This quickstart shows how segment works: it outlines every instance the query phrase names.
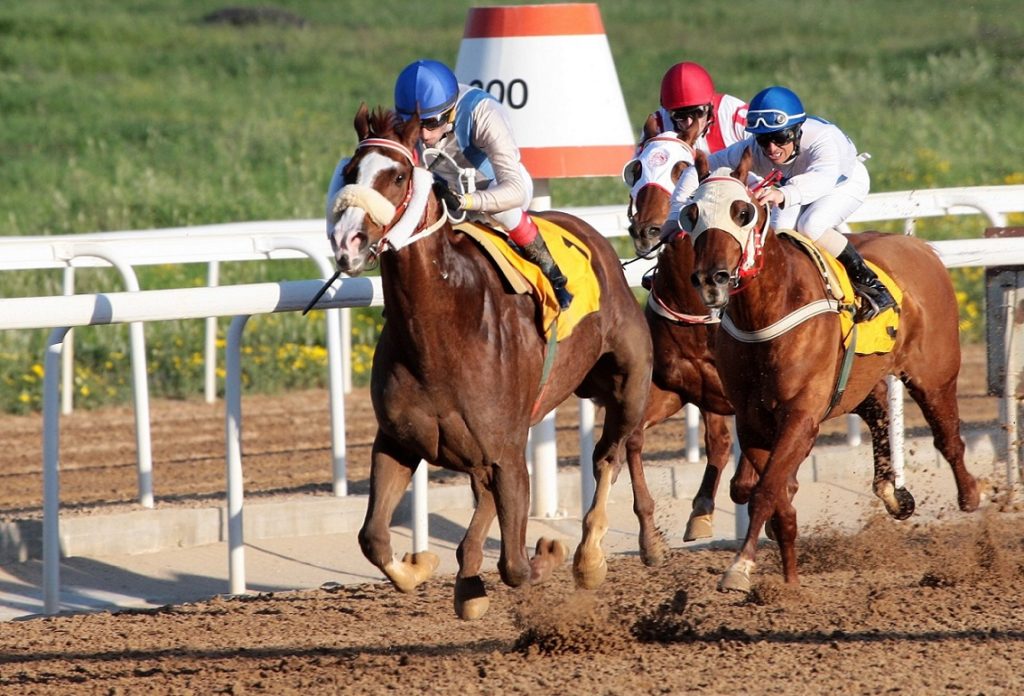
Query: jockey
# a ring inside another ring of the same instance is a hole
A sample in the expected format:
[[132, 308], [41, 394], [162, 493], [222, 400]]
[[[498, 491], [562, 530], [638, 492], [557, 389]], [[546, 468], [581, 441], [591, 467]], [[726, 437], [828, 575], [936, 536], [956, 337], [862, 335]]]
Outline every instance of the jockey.
[[[747, 105], [737, 97], [716, 92], [711, 77], [703, 67], [694, 62], [682, 62], [674, 65], [663, 76], [660, 95], [661, 107], [654, 114], [659, 133], [675, 132], [681, 137], [695, 118], [701, 125], [695, 147], [707, 154], [720, 150], [746, 138], [744, 130]], [[638, 147], [638, 152], [644, 146], [642, 141]]]
[[[394, 96], [397, 115], [404, 122], [418, 114], [420, 119], [420, 138], [417, 148], [422, 162], [424, 148], [436, 148], [448, 155], [426, 163], [436, 177], [447, 183], [443, 198], [450, 214], [466, 211], [474, 218], [486, 220], [506, 233], [519, 248], [524, 258], [538, 266], [551, 283], [557, 300], [562, 309], [568, 308], [573, 296], [566, 288], [567, 280], [552, 257], [532, 218], [526, 212], [533, 197], [533, 181], [521, 162], [506, 108], [487, 92], [458, 82], [453, 72], [443, 63], [432, 60], [417, 60], [403, 69], [396, 80]], [[467, 169], [475, 175], [475, 191], [461, 192], [459, 186], [460, 170]]]
[[[871, 306], [861, 313], [861, 319], [869, 319], [896, 305], [894, 298], [846, 237], [836, 229], [864, 202], [869, 190], [870, 177], [854, 144], [838, 127], [816, 116], [807, 116], [801, 101], [794, 92], [782, 86], [772, 86], [761, 91], [751, 100], [747, 114], [746, 139], [710, 156], [707, 161], [711, 171], [723, 166], [736, 169], [746, 148], [752, 150], [751, 172], [763, 177], [776, 168], [782, 173], [779, 185], [761, 188], [755, 196], [760, 203], [773, 206], [771, 226], [777, 229], [794, 229], [839, 260], [847, 271], [855, 290]], [[697, 169], [691, 166], [681, 177], [674, 192], [672, 205], [664, 232], [677, 227], [679, 214], [698, 184]]]

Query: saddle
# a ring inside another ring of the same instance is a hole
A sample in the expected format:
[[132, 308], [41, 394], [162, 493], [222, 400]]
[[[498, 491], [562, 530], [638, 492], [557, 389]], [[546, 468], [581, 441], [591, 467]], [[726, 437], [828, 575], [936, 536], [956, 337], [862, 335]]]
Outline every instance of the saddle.
[[[859, 303], [863, 301], [854, 291], [846, 270], [836, 258], [822, 251], [811, 241], [793, 230], [775, 231], [783, 239], [787, 239], [810, 256], [821, 273], [826, 290], [840, 305], [840, 319], [844, 345], [848, 350], [855, 338], [854, 352], [864, 355], [890, 352], [894, 348], [900, 321], [899, 311], [888, 311], [870, 320], [858, 323], [856, 332], [852, 331]], [[897, 301], [897, 310], [902, 304], [903, 294], [901, 289], [885, 271], [870, 261], [865, 261]]]
[[458, 224], [454, 229], [471, 237], [493, 261], [497, 270], [515, 294], [532, 294], [538, 307], [541, 332], [548, 339], [552, 338], [552, 329], [557, 326], [555, 340], [560, 341], [568, 336], [584, 317], [600, 308], [600, 287], [592, 267], [590, 250], [574, 235], [559, 225], [539, 217], [533, 218], [553, 258], [568, 280], [567, 287], [574, 297], [569, 309], [561, 310], [550, 283], [538, 267], [523, 258], [510, 244], [506, 235], [478, 222], [469, 221]]

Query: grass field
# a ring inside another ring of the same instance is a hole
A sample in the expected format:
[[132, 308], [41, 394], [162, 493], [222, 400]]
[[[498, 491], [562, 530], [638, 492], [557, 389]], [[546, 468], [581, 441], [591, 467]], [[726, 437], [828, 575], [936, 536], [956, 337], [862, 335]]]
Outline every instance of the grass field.
[[[268, 24], [243, 28], [205, 23], [202, 18], [225, 4], [198, 0], [97, 1], [36, 0], [0, 4], [0, 230], [7, 235], [63, 234], [249, 220], [317, 217], [334, 163], [355, 144], [350, 120], [360, 102], [389, 105], [394, 76], [408, 61], [429, 56], [454, 64], [470, 2], [412, 3], [397, 0], [279, 1], [275, 6], [305, 20], [303, 26]], [[748, 99], [766, 84], [783, 83], [797, 90], [810, 110], [840, 124], [872, 158], [869, 164], [875, 191], [1023, 182], [1024, 16], [1014, 1], [992, 0], [958, 4], [913, 0], [897, 4], [880, 0], [704, 4], [624, 0], [599, 3], [631, 122], [638, 125], [656, 104], [661, 73], [674, 62], [692, 58], [710, 68], [720, 90]], [[198, 394], [201, 366], [190, 372], [201, 336], [199, 324], [171, 323], [147, 326], [156, 394]], [[124, 399], [126, 370], [117, 367], [127, 350], [127, 331], [105, 328], [78, 332], [84, 404]], [[0, 335], [0, 397], [3, 409], [35, 408], [42, 336], [28, 331]], [[626, 202], [626, 191], [615, 178], [560, 180], [551, 186], [554, 206]], [[286, 316], [271, 331], [250, 333], [272, 356], [281, 344], [299, 347], [322, 343], [322, 322]], [[296, 377], [295, 359], [267, 360], [249, 375], [257, 388], [270, 389], [322, 379], [313, 359], [307, 377]], [[308, 264], [275, 262], [225, 268], [222, 283], [309, 277]], [[0, 275], [3, 296], [59, 293], [59, 274]], [[139, 270], [143, 288], [201, 284], [203, 268], [158, 267]], [[920, 234], [932, 238], [981, 236], [983, 219], [923, 221]], [[80, 293], [120, 287], [111, 272], [80, 272]], [[966, 307], [980, 301], [980, 274], [957, 274]], [[378, 316], [370, 312], [358, 319], [359, 334], [370, 351]], [[588, 104], [565, 104], [566, 118], [586, 118]], [[981, 335], [965, 315], [967, 335]]]

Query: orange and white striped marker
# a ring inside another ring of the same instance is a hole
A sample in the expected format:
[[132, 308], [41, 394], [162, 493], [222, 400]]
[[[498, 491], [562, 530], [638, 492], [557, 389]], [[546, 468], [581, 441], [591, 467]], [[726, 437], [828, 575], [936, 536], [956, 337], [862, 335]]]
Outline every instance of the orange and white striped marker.
[[469, 10], [455, 69], [459, 81], [485, 89], [508, 107], [523, 163], [534, 179], [620, 175], [623, 164], [633, 155], [634, 138], [598, 6], [593, 3], [480, 7]]

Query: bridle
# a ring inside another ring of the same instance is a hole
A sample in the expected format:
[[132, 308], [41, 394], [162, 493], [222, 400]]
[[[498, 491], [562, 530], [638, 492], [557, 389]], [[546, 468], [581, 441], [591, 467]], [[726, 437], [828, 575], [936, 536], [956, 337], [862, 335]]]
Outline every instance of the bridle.
[[[741, 246], [741, 259], [729, 276], [730, 295], [741, 292], [747, 285], [740, 285], [757, 277], [764, 265], [764, 248], [765, 230], [769, 218], [767, 206], [751, 199], [751, 191], [741, 182], [730, 175], [716, 174], [705, 179], [695, 193], [690, 204], [697, 206], [698, 218], [692, 223], [686, 218], [687, 223], [693, 225], [691, 230], [683, 226], [683, 230], [690, 233], [694, 242], [708, 229], [718, 229], [730, 235]], [[750, 221], [741, 225], [731, 218], [731, 204], [737, 200], [745, 200], [755, 209]], [[758, 220], [764, 221], [759, 225]]]
[[392, 219], [386, 222], [374, 219], [382, 228], [382, 234], [377, 241], [369, 245], [367, 266], [372, 267], [381, 254], [388, 249], [398, 250], [432, 234], [446, 222], [448, 215], [444, 201], [440, 200], [442, 211], [438, 219], [427, 226], [426, 221], [428, 196], [433, 183], [433, 175], [424, 168], [418, 165], [418, 158], [414, 152], [400, 143], [383, 138], [366, 138], [357, 144], [357, 150], [372, 147], [388, 149], [399, 153], [412, 166], [412, 172], [403, 201], [396, 207]]

